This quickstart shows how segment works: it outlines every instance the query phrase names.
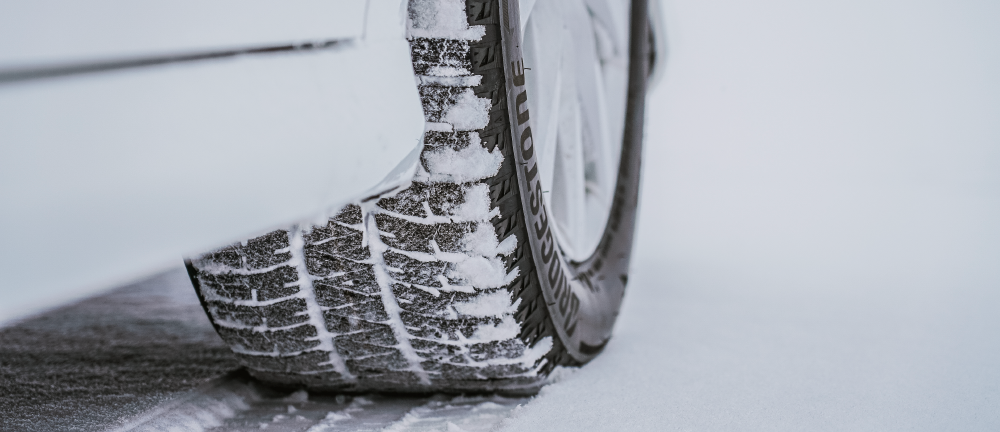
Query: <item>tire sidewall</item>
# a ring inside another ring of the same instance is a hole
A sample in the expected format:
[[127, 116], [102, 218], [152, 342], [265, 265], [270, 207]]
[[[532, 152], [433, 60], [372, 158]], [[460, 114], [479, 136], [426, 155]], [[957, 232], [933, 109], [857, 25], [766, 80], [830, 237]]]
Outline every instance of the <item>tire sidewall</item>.
[[534, 279], [539, 284], [554, 331], [573, 363], [582, 364], [596, 356], [608, 342], [624, 294], [632, 248], [640, 181], [640, 164], [646, 85], [648, 70], [648, 20], [646, 0], [632, 0], [628, 94], [622, 152], [614, 196], [607, 224], [597, 249], [589, 258], [575, 263], [565, 257], [560, 250], [543, 193], [531, 129], [531, 120], [525, 84], [525, 67], [522, 56], [518, 2], [505, 0], [501, 2], [500, 21], [510, 129], [510, 141], [515, 159], [518, 184], [530, 251], [534, 262]]

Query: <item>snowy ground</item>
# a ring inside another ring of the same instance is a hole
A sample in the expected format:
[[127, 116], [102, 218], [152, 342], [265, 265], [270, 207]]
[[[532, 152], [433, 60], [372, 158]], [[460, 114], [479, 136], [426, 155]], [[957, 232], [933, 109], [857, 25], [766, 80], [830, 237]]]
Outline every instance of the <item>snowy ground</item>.
[[507, 430], [1000, 430], [1000, 131], [1000, 29], [990, 22], [1000, 12], [995, 4], [964, 2], [731, 2], [665, 2], [672, 53], [665, 79], [650, 99], [648, 148], [637, 260], [614, 338], [600, 358], [544, 392], [509, 420]]
[[582, 369], [563, 372], [559, 381], [494, 425], [501, 430], [1000, 430], [1000, 226], [1000, 32], [997, 5], [971, 2], [845, 1], [819, 5], [788, 1], [758, 2], [665, 2], [671, 54], [666, 77], [650, 98], [644, 191], [635, 265], [616, 334], [602, 355]]

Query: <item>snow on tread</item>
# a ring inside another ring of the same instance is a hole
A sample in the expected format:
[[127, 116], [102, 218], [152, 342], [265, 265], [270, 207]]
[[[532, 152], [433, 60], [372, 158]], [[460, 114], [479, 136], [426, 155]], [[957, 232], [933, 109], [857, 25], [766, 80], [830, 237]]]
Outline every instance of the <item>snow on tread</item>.
[[215, 327], [254, 376], [269, 382], [322, 390], [353, 391], [534, 391], [540, 386], [551, 364], [552, 333], [539, 326], [539, 297], [527, 299], [530, 261], [519, 243], [522, 238], [511, 153], [502, 145], [508, 133], [497, 20], [483, 17], [498, 8], [490, 1], [410, 0], [411, 54], [428, 125], [420, 167], [408, 187], [345, 207], [321, 226], [294, 226], [210, 252], [188, 262], [189, 271]]

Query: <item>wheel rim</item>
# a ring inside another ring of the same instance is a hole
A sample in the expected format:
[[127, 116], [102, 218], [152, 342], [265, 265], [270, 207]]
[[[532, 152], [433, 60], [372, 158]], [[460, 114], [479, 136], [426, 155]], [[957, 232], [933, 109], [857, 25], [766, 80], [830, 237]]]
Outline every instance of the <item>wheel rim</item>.
[[603, 234], [610, 214], [621, 153], [627, 96], [628, 60], [628, 2], [589, 2], [585, 0], [538, 1], [525, 27], [523, 53], [531, 73], [528, 77], [529, 106], [537, 129], [533, 133], [538, 151], [539, 170], [556, 236], [563, 255], [574, 261], [584, 261], [594, 253]]

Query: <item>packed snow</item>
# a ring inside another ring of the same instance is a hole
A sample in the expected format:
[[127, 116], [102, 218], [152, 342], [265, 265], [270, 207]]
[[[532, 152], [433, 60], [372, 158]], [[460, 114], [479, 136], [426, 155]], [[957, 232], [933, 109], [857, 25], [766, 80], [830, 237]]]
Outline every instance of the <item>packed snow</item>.
[[516, 311], [517, 303], [512, 301], [510, 293], [504, 290], [499, 290], [492, 293], [480, 296], [471, 301], [461, 303], [457, 303], [452, 306], [458, 313], [465, 316], [480, 317], [486, 317], [495, 316]]
[[[489, 197], [489, 187], [481, 182], [464, 187], [464, 201], [460, 204], [452, 207], [448, 210], [455, 220], [469, 221], [486, 220], [499, 212], [491, 208], [491, 201]], [[477, 229], [466, 242], [469, 246], [482, 244], [496, 247], [496, 233], [488, 230], [483, 227], [477, 227]], [[490, 249], [482, 250], [476, 249], [485, 256], [495, 251]]]
[[[432, 399], [421, 405], [412, 408], [396, 421], [373, 430], [380, 430], [386, 432], [404, 431], [449, 432], [464, 432], [491, 431], [497, 423], [508, 417], [511, 412], [519, 408], [525, 400], [507, 398], [499, 396], [465, 396], [451, 397], [443, 396]], [[365, 410], [378, 412], [379, 406], [368, 399], [357, 396], [348, 406], [340, 410], [331, 412], [322, 422], [310, 428], [307, 432], [319, 432], [349, 430], [354, 430], [352, 423], [358, 423], [357, 418], [369, 413]]]
[[475, 40], [480, 40], [485, 34], [485, 26], [468, 26], [466, 14], [466, 5], [464, 0], [414, 0], [409, 2], [408, 9], [409, 26], [408, 35], [412, 37]]
[[[429, 181], [447, 181], [459, 183], [475, 181], [490, 177], [498, 173], [503, 161], [503, 155], [498, 151], [490, 152], [480, 145], [469, 145], [463, 148], [456, 150], [448, 147], [444, 147], [423, 153], [423, 157], [427, 168]], [[417, 179], [422, 179], [419, 173]]]
[[454, 105], [449, 108], [443, 119], [444, 121], [453, 125], [454, 130], [463, 131], [469, 131], [481, 129], [487, 126], [489, 119], [489, 112], [491, 105], [491, 101], [486, 98], [481, 98], [476, 96], [471, 89], [466, 89], [459, 97]]

